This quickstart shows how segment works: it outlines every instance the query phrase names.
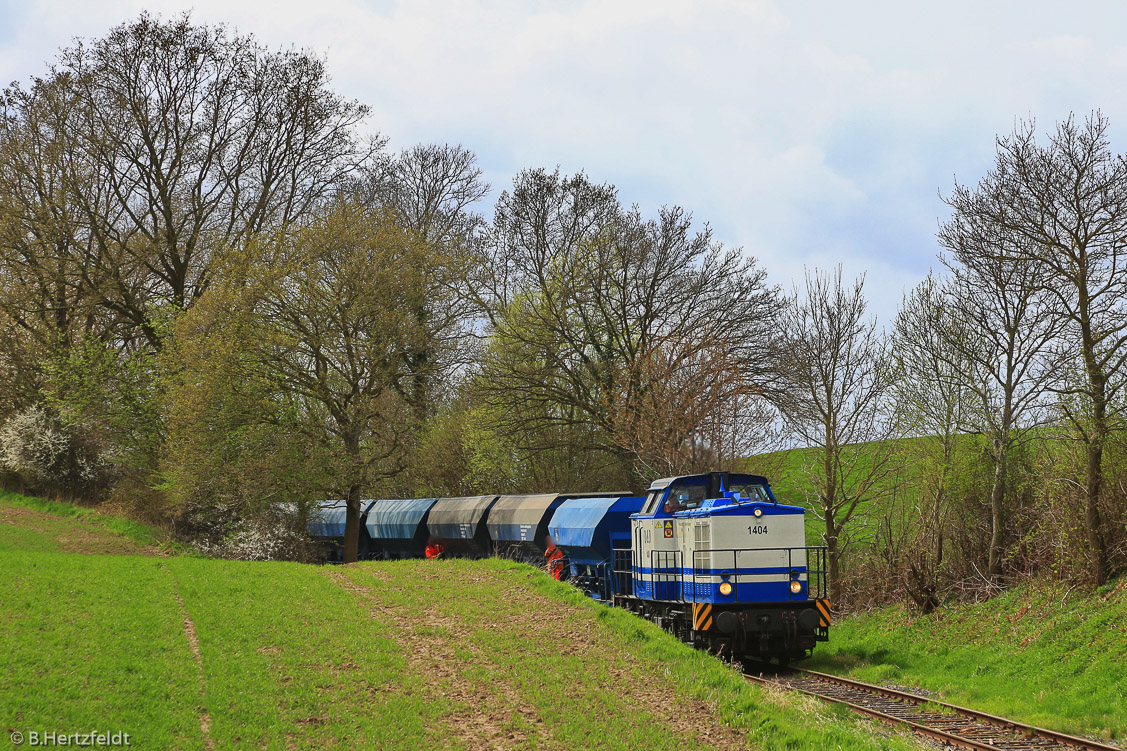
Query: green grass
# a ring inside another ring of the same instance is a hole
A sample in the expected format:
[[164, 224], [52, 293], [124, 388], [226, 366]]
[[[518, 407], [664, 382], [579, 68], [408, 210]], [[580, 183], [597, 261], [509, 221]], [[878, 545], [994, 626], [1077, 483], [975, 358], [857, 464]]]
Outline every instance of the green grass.
[[[159, 529], [122, 517], [67, 503], [0, 491], [0, 508], [6, 511], [0, 527], [0, 549], [49, 550], [66, 550], [66, 545], [51, 544], [50, 540], [55, 539], [57, 543], [61, 533], [73, 531], [72, 539], [84, 539], [102, 542], [117, 540], [124, 546], [121, 550], [94, 550], [90, 552], [143, 552], [140, 548], [156, 548], [166, 552], [181, 551], [183, 546], [171, 541], [166, 533]], [[17, 514], [14, 510], [32, 511], [32, 514]], [[131, 550], [126, 542], [133, 544]]]
[[[936, 438], [916, 437], [890, 440], [893, 456], [889, 472], [879, 479], [848, 525], [847, 536], [855, 541], [867, 541], [872, 530], [880, 527], [885, 518], [898, 530], [906, 523], [908, 514], [918, 501], [918, 494], [928, 483], [927, 477], [935, 471], [939, 447]], [[797, 448], [756, 456], [745, 460], [750, 470], [767, 476], [776, 497], [780, 502], [810, 509], [817, 507], [809, 471], [818, 473], [818, 450], [809, 448]], [[984, 466], [974, 463], [980, 448], [981, 436], [961, 435], [956, 438], [957, 449], [949, 482], [949, 489], [976, 486], [979, 496], [989, 492], [989, 477], [981, 476]], [[869, 453], [876, 444], [863, 444], [844, 448], [846, 462], [853, 462], [857, 451], [864, 451], [847, 477], [847, 482], [854, 482], [872, 466]], [[823, 545], [824, 523], [815, 514], [807, 514], [806, 545]]]
[[[402, 561], [333, 567], [134, 555], [75, 555], [62, 552], [72, 545], [151, 553], [160, 533], [126, 521], [115, 533], [116, 520], [85, 510], [7, 495], [0, 500], [0, 716], [9, 731], [98, 729], [130, 732], [136, 748], [377, 748], [381, 749], [513, 747], [530, 749], [911, 748], [915, 743], [839, 709], [749, 685], [733, 669], [624, 611], [601, 606], [536, 569], [503, 560]], [[1046, 585], [1020, 587], [986, 603], [946, 608], [925, 618], [895, 606], [839, 622], [807, 666], [874, 682], [922, 686], [947, 701], [1067, 732], [1119, 739], [1127, 736], [1127, 578], [1091, 594]]]
[[203, 740], [194, 708], [201, 701], [199, 684], [174, 597], [175, 581], [159, 559], [136, 556], [86, 556], [52, 553], [29, 554], [6, 551], [0, 553], [0, 616], [5, 624], [0, 631], [0, 719], [9, 731], [123, 731], [131, 734], [137, 747], [178, 749], [201, 748]]
[[[524, 567], [501, 561], [490, 561], [486, 564], [514, 575], [530, 577], [531, 588], [549, 600], [573, 607], [580, 613], [592, 616], [627, 650], [627, 659], [650, 671], [649, 679], [670, 684], [678, 694], [698, 702], [724, 723], [745, 732], [753, 747], [794, 749], [911, 748], [916, 745], [898, 736], [890, 736], [885, 729], [853, 714], [812, 700], [772, 691], [764, 691], [746, 682], [735, 669], [674, 639], [661, 629], [622, 610], [598, 605], [569, 586], [555, 581], [545, 575], [522, 573]], [[636, 747], [653, 746], [653, 738], [646, 740], [642, 739]]]
[[900, 606], [848, 618], [835, 627], [829, 645], [823, 646], [806, 667], [849, 675], [870, 682], [917, 685], [938, 693], [943, 700], [1059, 731], [1116, 739], [1127, 737], [1127, 579], [1120, 579], [1096, 593], [1069, 591], [1057, 585], [1021, 586], [985, 603], [948, 607], [928, 616], [914, 616]]
[[[448, 737], [458, 738], [457, 726], [486, 709], [522, 747], [585, 749], [608, 748], [696, 749], [741, 747], [774, 748], [909, 748], [914, 746], [852, 716], [840, 721], [823, 705], [765, 692], [746, 683], [737, 672], [712, 657], [685, 646], [655, 626], [624, 611], [598, 605], [573, 588], [525, 565], [496, 559], [484, 561], [407, 561], [389, 564], [369, 564], [346, 569], [351, 582], [365, 588], [365, 598], [393, 611], [413, 642], [438, 652], [438, 664], [467, 666], [439, 678], [435, 687], [456, 699], [447, 706]], [[428, 672], [417, 663], [414, 671]]]

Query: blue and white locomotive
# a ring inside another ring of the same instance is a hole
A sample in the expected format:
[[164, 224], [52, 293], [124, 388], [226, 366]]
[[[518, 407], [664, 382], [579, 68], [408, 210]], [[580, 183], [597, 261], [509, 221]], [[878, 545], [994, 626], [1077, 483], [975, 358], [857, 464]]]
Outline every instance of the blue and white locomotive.
[[[565, 576], [595, 599], [628, 609], [663, 626], [686, 641], [733, 660], [801, 659], [829, 635], [830, 611], [826, 597], [825, 548], [805, 546], [804, 508], [777, 503], [766, 479], [757, 475], [716, 472], [655, 480], [643, 497], [623, 494], [553, 494], [434, 499], [365, 501], [362, 523], [371, 557], [420, 557], [433, 546], [450, 555], [477, 557], [492, 554], [563, 557]], [[312, 523], [338, 510], [328, 501], [310, 516], [310, 534], [324, 537], [327, 526]]]
[[640, 512], [631, 516], [631, 546], [627, 567], [625, 551], [615, 552], [614, 571], [629, 571], [631, 587], [615, 593], [613, 601], [659, 623], [687, 641], [735, 659], [776, 659], [783, 662], [808, 656], [817, 641], [826, 641], [830, 622], [829, 603], [826, 599], [825, 548], [805, 545], [804, 508], [777, 503], [764, 476], [717, 472], [659, 480], [651, 484]]

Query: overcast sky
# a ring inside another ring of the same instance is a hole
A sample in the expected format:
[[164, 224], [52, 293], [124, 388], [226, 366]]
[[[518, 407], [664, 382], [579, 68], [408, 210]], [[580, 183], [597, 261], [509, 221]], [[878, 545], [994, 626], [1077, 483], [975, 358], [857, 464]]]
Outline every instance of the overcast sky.
[[276, 0], [269, 2], [144, 0], [0, 0], [0, 80], [21, 80], [43, 72], [57, 50], [76, 37], [97, 37], [146, 10], [169, 17], [190, 9], [196, 22], [225, 22], [271, 46], [295, 46], [326, 55], [338, 91], [372, 106], [369, 128], [388, 136], [394, 149], [425, 141], [460, 143], [475, 151], [496, 195], [522, 167], [559, 167], [617, 185], [622, 199], [653, 215], [662, 204], [680, 204], [713, 227], [717, 238], [759, 258], [773, 282], [789, 289], [805, 267], [843, 264], [848, 274], [867, 272], [871, 307], [886, 323], [903, 294], [937, 264], [935, 230], [947, 211], [941, 199], [955, 181], [974, 183], [992, 164], [995, 134], [1010, 132], [1017, 118], [1035, 117], [1042, 131], [1060, 119], [1100, 108], [1110, 116], [1116, 150], [1127, 132], [1127, 22], [1127, 4], [1114, 1], [929, 3], [889, 2], [592, 0], [579, 2]]

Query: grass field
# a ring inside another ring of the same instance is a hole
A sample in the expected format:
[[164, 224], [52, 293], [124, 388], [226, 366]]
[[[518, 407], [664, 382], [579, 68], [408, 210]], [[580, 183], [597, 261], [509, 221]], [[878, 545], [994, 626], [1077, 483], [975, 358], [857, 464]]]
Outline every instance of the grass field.
[[916, 685], [938, 693], [943, 700], [1060, 731], [1123, 741], [1127, 736], [1127, 577], [1104, 586], [1095, 596], [1056, 585], [1021, 586], [982, 604], [946, 607], [929, 616], [913, 616], [900, 606], [852, 617], [837, 625], [830, 641], [805, 667], [849, 675], [868, 682]]
[[246, 563], [161, 555], [160, 533], [114, 524], [87, 514], [5, 496], [0, 503], [0, 711], [6, 732], [129, 732], [134, 749], [303, 749], [307, 748], [446, 749], [895, 749], [918, 748], [917, 743], [850, 714], [746, 684], [734, 671], [625, 612], [599, 606], [532, 567], [501, 561], [413, 561], [325, 567], [280, 563]]
[[[868, 544], [874, 529], [882, 528], [884, 522], [891, 524], [893, 529], [900, 530], [907, 520], [905, 513], [916, 505], [920, 489], [929, 486], [929, 479], [936, 471], [938, 444], [935, 438], [917, 437], [891, 440], [895, 457], [888, 472], [876, 482], [866, 501], [861, 503], [848, 526], [847, 538], [863, 546]], [[814, 486], [811, 477], [820, 473], [818, 451], [807, 448], [796, 448], [752, 457], [746, 460], [749, 471], [766, 475], [776, 497], [780, 502], [817, 510], [817, 502], [811, 495]], [[974, 460], [981, 450], [981, 436], [963, 435], [957, 438], [958, 451], [948, 483], [949, 490], [973, 487], [980, 498], [988, 493], [990, 478], [982, 474], [989, 467]], [[824, 522], [814, 513], [807, 516], [806, 539], [808, 545], [823, 545]], [[857, 451], [868, 452], [873, 444], [845, 447], [846, 462], [852, 461]], [[848, 476], [850, 482], [856, 481], [857, 472], [867, 471], [869, 464], [863, 457]]]

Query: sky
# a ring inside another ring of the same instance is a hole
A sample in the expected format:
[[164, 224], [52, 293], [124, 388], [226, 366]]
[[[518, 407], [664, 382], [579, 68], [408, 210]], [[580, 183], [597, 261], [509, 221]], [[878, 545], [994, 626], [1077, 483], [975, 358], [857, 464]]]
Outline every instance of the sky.
[[446, 0], [275, 0], [268, 2], [145, 0], [0, 0], [0, 81], [22, 81], [44, 72], [58, 50], [78, 37], [92, 39], [146, 11], [169, 18], [188, 10], [199, 23], [225, 23], [271, 47], [300, 47], [326, 57], [336, 91], [372, 107], [366, 127], [389, 138], [393, 150], [422, 142], [459, 143], [475, 152], [496, 197], [524, 167], [555, 167], [616, 185], [623, 202], [654, 216], [662, 205], [682, 205], [719, 240], [757, 258], [773, 283], [789, 291], [808, 268], [842, 265], [847, 276], [865, 273], [870, 307], [883, 325], [890, 322], [904, 293], [938, 265], [935, 232], [949, 212], [942, 199], [957, 182], [974, 185], [992, 165], [996, 139], [1031, 117], [1045, 133], [1060, 119], [1101, 109], [1110, 118], [1112, 147], [1121, 152], [1127, 128], [1127, 3], [1094, 0], [913, 3], [898, 1], [648, 0]]

